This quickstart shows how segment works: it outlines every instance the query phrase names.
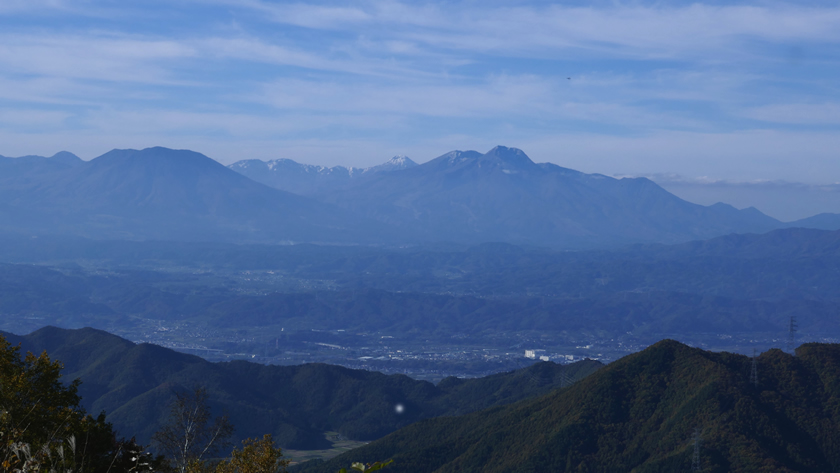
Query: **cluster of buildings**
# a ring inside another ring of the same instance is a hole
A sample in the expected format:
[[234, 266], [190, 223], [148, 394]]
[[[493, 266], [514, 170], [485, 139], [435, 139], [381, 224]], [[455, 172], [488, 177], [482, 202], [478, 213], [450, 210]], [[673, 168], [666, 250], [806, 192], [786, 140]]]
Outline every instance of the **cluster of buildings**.
[[531, 350], [525, 350], [525, 357], [531, 359], [538, 359], [541, 361], [570, 362], [575, 361], [575, 355], [569, 355], [559, 354], [549, 355], [545, 354], [547, 350], [541, 349], [533, 349]]

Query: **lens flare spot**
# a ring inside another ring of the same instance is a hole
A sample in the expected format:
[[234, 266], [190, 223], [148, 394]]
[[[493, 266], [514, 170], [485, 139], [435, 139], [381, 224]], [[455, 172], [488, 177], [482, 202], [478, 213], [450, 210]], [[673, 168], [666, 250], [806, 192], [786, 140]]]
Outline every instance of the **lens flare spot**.
[[401, 414], [403, 413], [405, 409], [404, 405], [400, 403], [401, 404], [396, 404], [394, 408], [396, 414]]

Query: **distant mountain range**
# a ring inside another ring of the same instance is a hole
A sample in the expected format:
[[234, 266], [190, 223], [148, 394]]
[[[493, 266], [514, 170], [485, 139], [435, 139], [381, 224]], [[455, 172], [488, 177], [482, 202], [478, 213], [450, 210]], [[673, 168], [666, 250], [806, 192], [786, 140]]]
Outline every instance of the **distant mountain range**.
[[454, 151], [420, 165], [405, 157], [396, 157], [385, 164], [365, 169], [303, 165], [290, 160], [240, 161], [227, 168], [199, 153], [161, 148], [111, 151], [86, 163], [68, 152], [51, 157], [0, 158], [0, 232], [19, 234], [70, 234], [96, 238], [247, 242], [310, 242], [366, 244], [413, 244], [437, 241], [468, 243], [499, 241], [566, 248], [586, 248], [657, 242], [674, 243], [734, 233], [758, 233], [793, 225], [806, 225], [830, 229], [840, 226], [840, 215], [823, 215], [786, 225], [752, 208], [739, 210], [724, 204], [701, 206], [681, 200], [646, 178], [616, 179], [596, 174], [586, 174], [546, 163], [535, 164], [521, 150], [499, 146], [484, 154], [474, 151]]
[[788, 227], [796, 227], [827, 230], [836, 230], [840, 229], [840, 214], [832, 213], [821, 213], [816, 215], [798, 220], [789, 224]]
[[282, 190], [306, 196], [315, 195], [324, 192], [328, 192], [371, 177], [377, 174], [401, 171], [418, 165], [406, 156], [396, 156], [383, 164], [367, 168], [345, 167], [341, 166], [329, 167], [301, 164], [289, 159], [280, 159], [264, 161], [254, 159], [239, 161], [227, 167], [255, 181]]
[[[230, 170], [206, 156], [190, 151], [150, 148], [142, 150], [114, 150], [88, 162], [82, 161], [67, 153], [52, 157], [0, 158], [0, 230], [11, 233], [68, 234], [99, 238], [176, 240], [185, 241], [289, 241], [372, 242], [364, 236], [386, 231], [373, 222], [360, 222], [339, 209], [287, 192], [267, 187]], [[365, 235], [359, 234], [363, 223]]]
[[[446, 378], [436, 386], [426, 381], [417, 381], [403, 375], [391, 375], [322, 364], [287, 366], [269, 366], [243, 361], [212, 363], [200, 358], [150, 344], [138, 344], [92, 328], [69, 330], [47, 327], [27, 335], [1, 334], [13, 344], [21, 344], [23, 352], [46, 353], [64, 364], [64, 378], [69, 381], [78, 378], [82, 381], [79, 391], [83, 406], [93, 415], [105, 410], [108, 419], [122, 435], [135, 436], [144, 444], [165, 421], [174, 392], [201, 386], [208, 390], [208, 401], [216, 414], [228, 413], [236, 429], [236, 438], [257, 437], [270, 432], [283, 448], [312, 449], [330, 446], [324, 432], [336, 431], [351, 439], [373, 440], [418, 420], [436, 416], [462, 414], [547, 393], [567, 382], [583, 378], [601, 367], [601, 362], [586, 360], [565, 366], [545, 362], [507, 373], [467, 380]], [[403, 404], [403, 412], [394, 411], [397, 404]]]
[[799, 226], [831, 230], [840, 229], [840, 214], [824, 214], [786, 224], [765, 215], [753, 208], [738, 210], [724, 204], [701, 206], [681, 200], [646, 178], [615, 179], [599, 174], [585, 174], [548, 163], [536, 164], [521, 150], [499, 146], [484, 154], [474, 151], [453, 151], [421, 165], [391, 165], [386, 173], [370, 173], [395, 161], [360, 172], [341, 168], [314, 167], [283, 160], [283, 166], [259, 161], [241, 161], [228, 167], [267, 185], [316, 198], [424, 236], [424, 240], [479, 241], [501, 241], [580, 247], [594, 244], [611, 245], [635, 241], [673, 242], [709, 238], [730, 233], [761, 233], [776, 228]]
[[[631, 241], [656, 241], [671, 242], [710, 237], [733, 232], [762, 232], [781, 226], [779, 222], [753, 209], [741, 211], [722, 204], [705, 207], [683, 201], [646, 179], [615, 179], [601, 175], [589, 175], [547, 163], [535, 164], [521, 150], [499, 146], [484, 154], [474, 151], [453, 151], [423, 164], [357, 179], [345, 179], [338, 186], [331, 173], [315, 174], [307, 168], [284, 167], [279, 173], [298, 183], [295, 191], [406, 231], [426, 241], [441, 240], [474, 242], [485, 241], [503, 241], [573, 247], [622, 244]], [[279, 180], [262, 177], [259, 181], [287, 190]], [[301, 185], [308, 180], [301, 176], [317, 176], [309, 188]], [[230, 166], [235, 170], [242, 169], [241, 161]]]
[[294, 473], [331, 473], [352, 463], [394, 459], [393, 471], [420, 473], [445, 472], [668, 472], [691, 471], [726, 472], [762, 471], [783, 473], [840, 471], [840, 368], [840, 345], [809, 344], [798, 347], [796, 358], [775, 348], [757, 357], [756, 383], [751, 382], [751, 360], [747, 356], [708, 352], [666, 340], [607, 366], [568, 389], [555, 391], [542, 397], [458, 417], [430, 419], [413, 424], [382, 439], [346, 453], [324, 463], [311, 462], [291, 468]]

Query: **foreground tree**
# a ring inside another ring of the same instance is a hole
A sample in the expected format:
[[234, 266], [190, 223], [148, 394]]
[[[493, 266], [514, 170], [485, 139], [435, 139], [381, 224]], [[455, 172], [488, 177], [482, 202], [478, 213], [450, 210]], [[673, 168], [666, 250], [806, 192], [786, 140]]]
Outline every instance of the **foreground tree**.
[[207, 403], [207, 393], [205, 388], [199, 387], [191, 391], [175, 393], [175, 398], [170, 407], [170, 413], [165, 425], [151, 438], [158, 451], [167, 457], [171, 469], [179, 473], [193, 472], [206, 469], [205, 461], [231, 445], [229, 439], [234, 429], [226, 416], [212, 418], [210, 407]]
[[216, 466], [215, 473], [278, 473], [285, 472], [290, 460], [282, 459], [282, 449], [275, 447], [271, 434], [265, 434], [262, 440], [254, 439], [244, 439], [242, 450], [233, 449], [229, 459], [224, 460]]
[[13, 346], [0, 335], [0, 471], [21, 473], [47, 471], [113, 473], [154, 468], [154, 462], [135, 441], [118, 440], [111, 426], [102, 413], [95, 418], [87, 414], [81, 406], [77, 392], [80, 381], [76, 380], [66, 385], [61, 382], [62, 364], [49, 358], [45, 351], [38, 357], [29, 352], [22, 358], [19, 346]]

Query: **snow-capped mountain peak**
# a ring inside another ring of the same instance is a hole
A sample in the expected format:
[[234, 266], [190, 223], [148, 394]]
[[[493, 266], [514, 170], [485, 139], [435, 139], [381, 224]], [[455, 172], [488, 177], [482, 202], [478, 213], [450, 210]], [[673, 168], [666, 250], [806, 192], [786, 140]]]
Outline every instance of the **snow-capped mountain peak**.
[[399, 171], [413, 167], [418, 165], [406, 156], [399, 155], [382, 164], [366, 168], [362, 168], [338, 166], [329, 167], [320, 165], [304, 164], [285, 158], [263, 161], [254, 159], [238, 161], [227, 167], [251, 179], [269, 186], [295, 193], [308, 195], [322, 191], [323, 189], [340, 187], [363, 176]]
[[402, 155], [393, 156], [389, 161], [379, 165], [367, 168], [363, 171], [366, 173], [374, 173], [398, 171], [417, 166], [417, 163], [406, 156]]

